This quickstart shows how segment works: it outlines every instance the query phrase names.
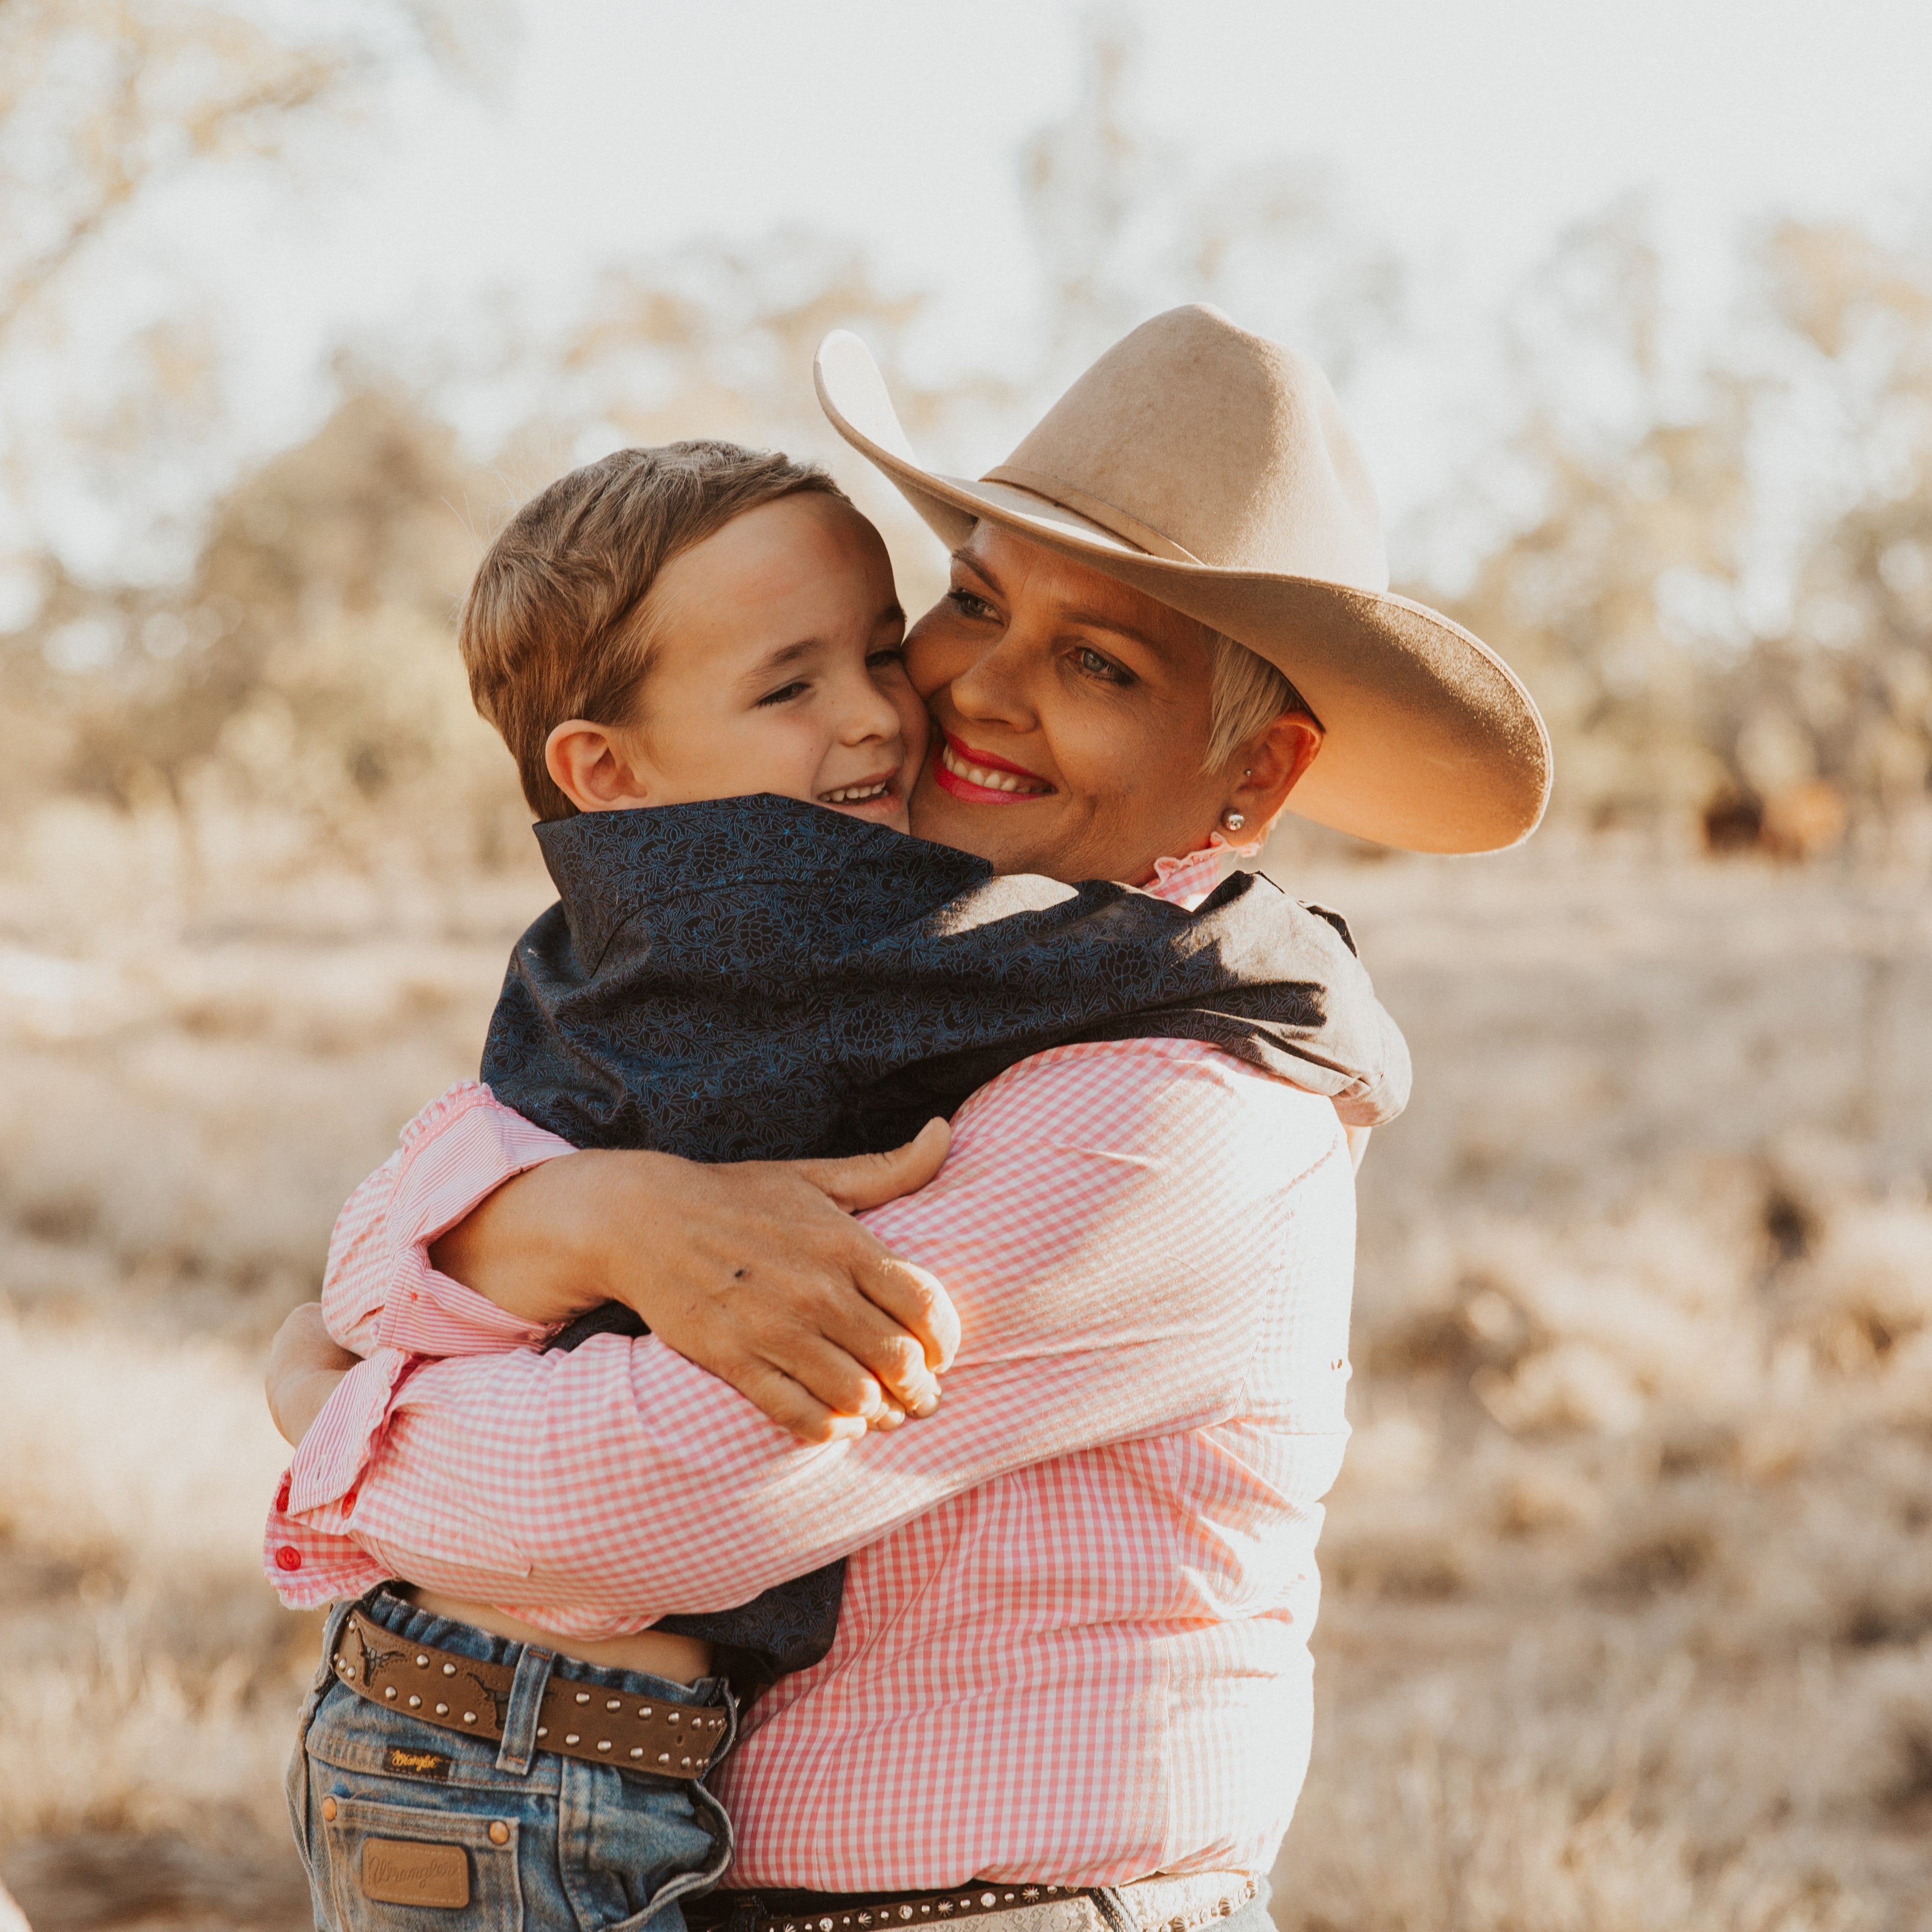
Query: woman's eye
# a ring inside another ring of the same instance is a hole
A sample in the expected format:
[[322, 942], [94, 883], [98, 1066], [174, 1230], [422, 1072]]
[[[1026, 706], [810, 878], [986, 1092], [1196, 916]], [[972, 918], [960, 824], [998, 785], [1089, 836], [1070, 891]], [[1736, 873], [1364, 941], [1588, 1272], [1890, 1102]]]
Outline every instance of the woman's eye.
[[756, 700], [756, 708], [783, 704], [804, 693], [809, 687], [806, 681], [795, 681], [763, 695]]
[[975, 618], [986, 618], [997, 614], [986, 599], [967, 590], [956, 586], [948, 590], [947, 598], [963, 616]]
[[1136, 682], [1132, 674], [1090, 646], [1079, 646], [1073, 654], [1076, 664], [1082, 673], [1124, 687]]

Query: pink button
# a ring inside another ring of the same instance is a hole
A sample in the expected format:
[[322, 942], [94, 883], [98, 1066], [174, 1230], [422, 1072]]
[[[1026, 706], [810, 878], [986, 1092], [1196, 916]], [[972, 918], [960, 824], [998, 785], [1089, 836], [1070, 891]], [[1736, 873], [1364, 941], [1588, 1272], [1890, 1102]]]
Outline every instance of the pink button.
[[356, 1486], [351, 1486], [345, 1493], [342, 1498], [342, 1506], [346, 1511], [352, 1510], [356, 1503], [360, 1490]]
[[286, 1510], [290, 1497], [292, 1476], [285, 1472], [276, 1496], [274, 1507], [278, 1510]]
[[298, 1570], [302, 1566], [303, 1559], [300, 1551], [292, 1545], [285, 1544], [278, 1547], [275, 1553], [275, 1562], [278, 1568], [287, 1573]]

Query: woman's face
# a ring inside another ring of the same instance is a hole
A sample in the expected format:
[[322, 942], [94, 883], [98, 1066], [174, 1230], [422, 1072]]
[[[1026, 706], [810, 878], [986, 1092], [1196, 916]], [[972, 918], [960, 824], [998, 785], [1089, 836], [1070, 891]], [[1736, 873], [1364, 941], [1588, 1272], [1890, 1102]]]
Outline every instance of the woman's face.
[[952, 559], [950, 590], [907, 637], [906, 668], [938, 727], [910, 800], [914, 834], [984, 856], [1000, 872], [1141, 883], [1151, 877], [1156, 858], [1199, 849], [1231, 804], [1230, 773], [1202, 771], [1210, 733], [1212, 645], [1204, 626], [1097, 572], [983, 520]]

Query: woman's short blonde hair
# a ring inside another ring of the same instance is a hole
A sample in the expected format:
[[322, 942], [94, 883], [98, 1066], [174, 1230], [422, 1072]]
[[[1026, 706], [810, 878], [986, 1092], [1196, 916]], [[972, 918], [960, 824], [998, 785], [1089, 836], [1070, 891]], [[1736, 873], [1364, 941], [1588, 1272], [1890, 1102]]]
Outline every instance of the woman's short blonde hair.
[[1240, 747], [1284, 712], [1310, 710], [1304, 699], [1281, 671], [1252, 650], [1220, 633], [1210, 634], [1213, 658], [1209, 743], [1202, 770], [1214, 773], [1230, 762]]

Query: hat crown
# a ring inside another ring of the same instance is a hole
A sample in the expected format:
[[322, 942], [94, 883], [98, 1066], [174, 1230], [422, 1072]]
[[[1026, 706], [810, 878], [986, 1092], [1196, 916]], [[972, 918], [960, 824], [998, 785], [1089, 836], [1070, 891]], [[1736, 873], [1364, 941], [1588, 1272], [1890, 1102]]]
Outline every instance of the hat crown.
[[1171, 310], [1144, 322], [1112, 348], [1075, 382], [990, 478], [1019, 485], [1059, 502], [1158, 554], [1160, 538], [1210, 566], [1316, 578], [1376, 592], [1388, 589], [1388, 570], [1378, 507], [1366, 466], [1322, 370], [1307, 356], [1241, 329], [1219, 310], [1199, 304]]

